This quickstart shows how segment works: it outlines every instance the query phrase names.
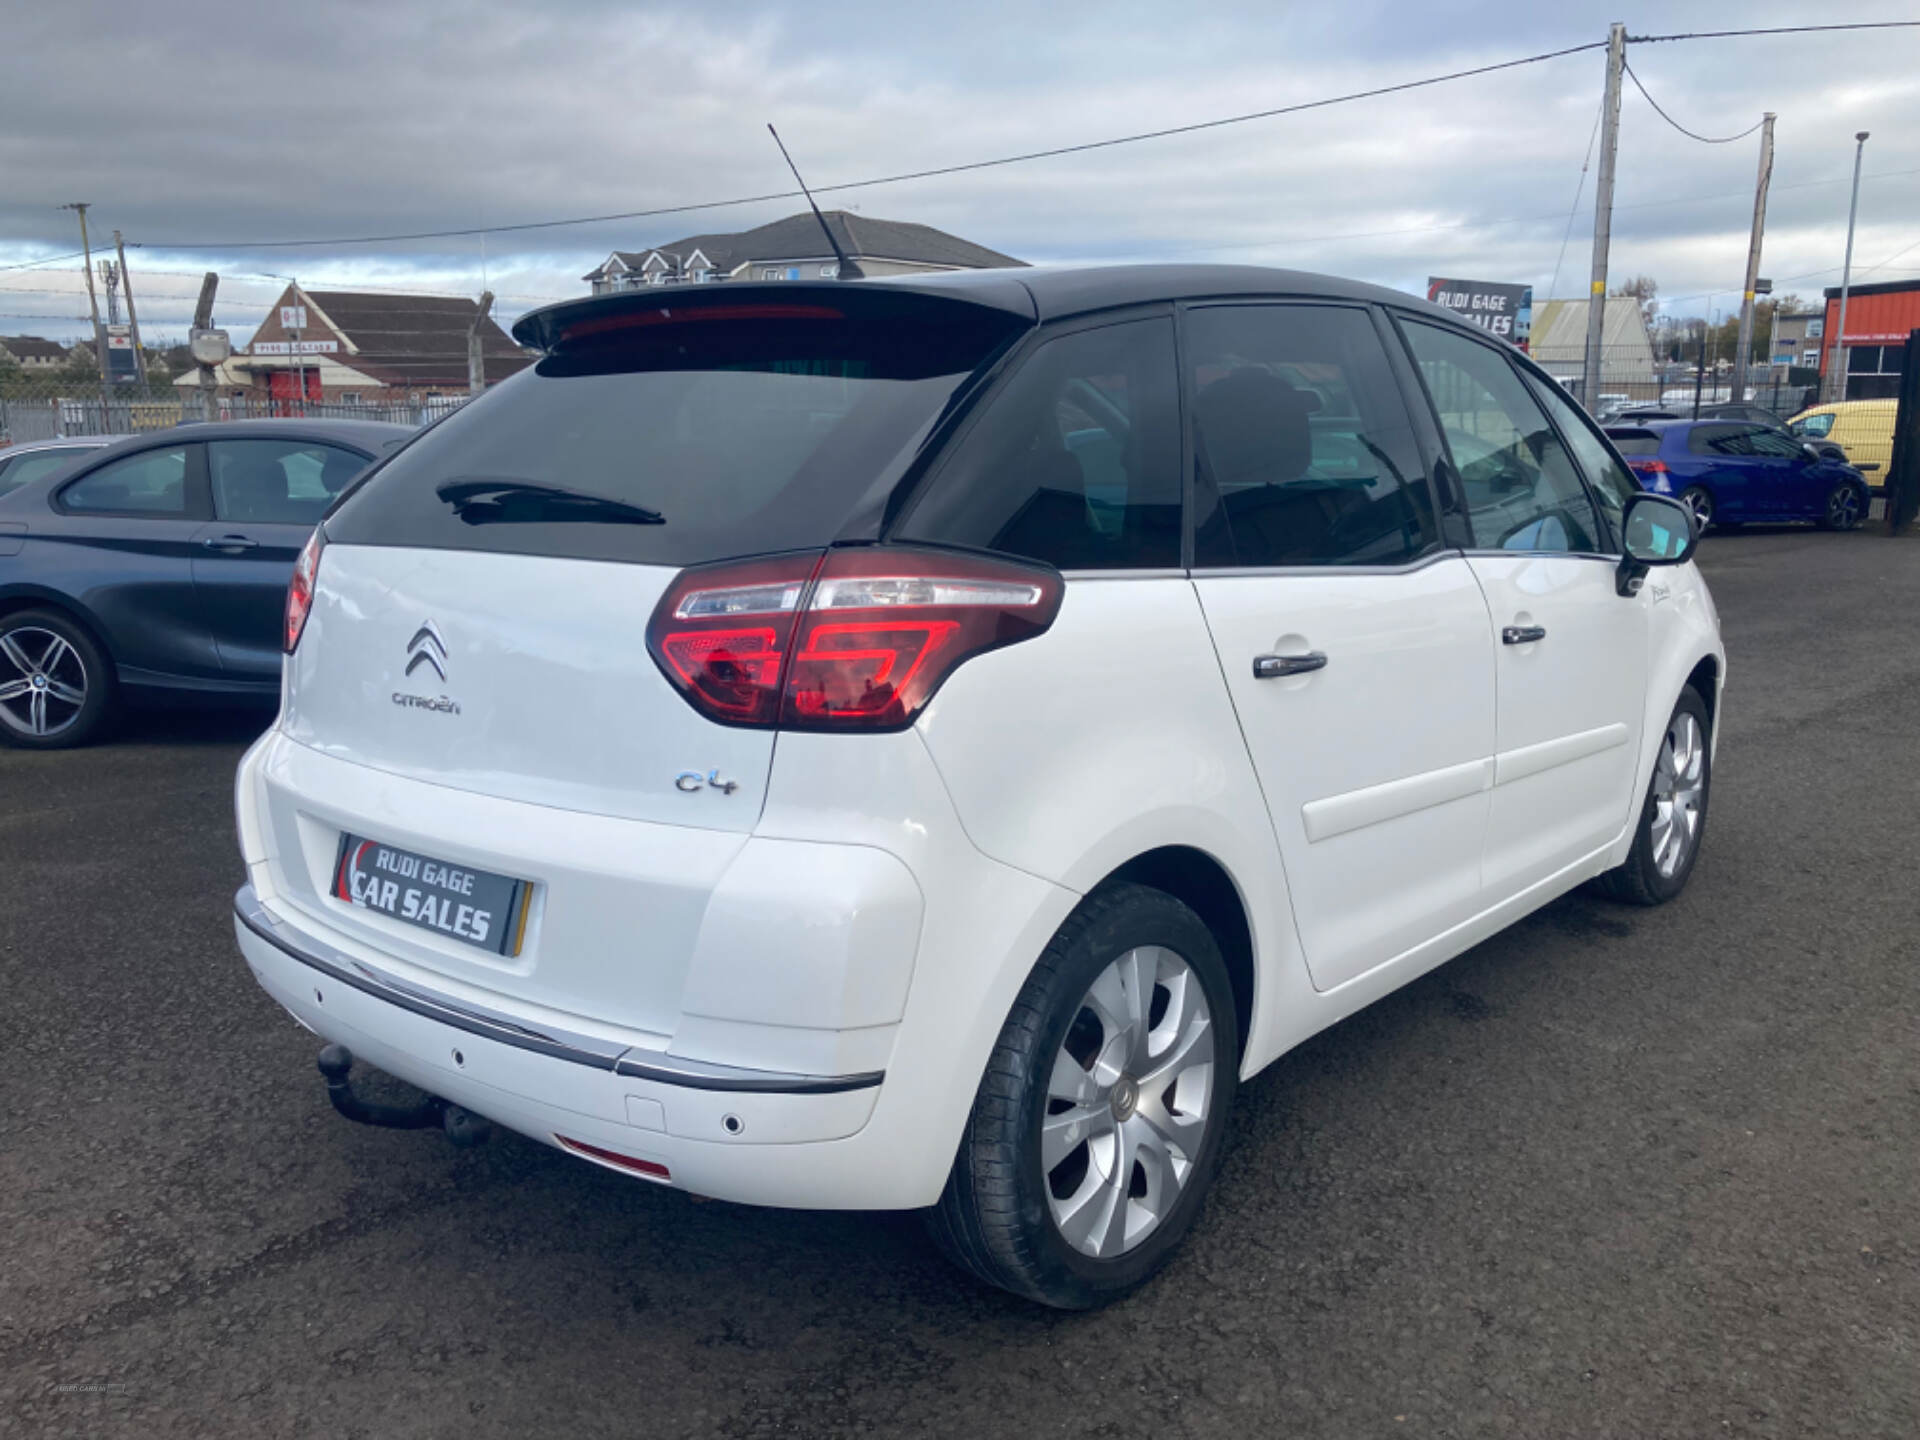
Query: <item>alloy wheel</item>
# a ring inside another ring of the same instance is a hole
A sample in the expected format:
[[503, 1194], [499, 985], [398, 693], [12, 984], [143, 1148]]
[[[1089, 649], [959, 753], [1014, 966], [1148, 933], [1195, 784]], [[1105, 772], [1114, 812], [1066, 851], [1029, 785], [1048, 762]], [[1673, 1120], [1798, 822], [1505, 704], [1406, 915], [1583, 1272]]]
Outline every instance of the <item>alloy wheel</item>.
[[1670, 879], [1679, 871], [1693, 851], [1700, 833], [1705, 783], [1704, 733], [1693, 715], [1682, 711], [1672, 718], [1658, 758], [1653, 783], [1653, 811], [1650, 821], [1650, 841], [1653, 860], [1661, 876]]
[[1842, 530], [1852, 529], [1858, 524], [1860, 517], [1860, 498], [1856, 489], [1851, 485], [1844, 484], [1837, 487], [1829, 498], [1827, 506], [1827, 521], [1832, 528]]
[[1184, 1191], [1212, 1117], [1214, 1045], [1212, 1019], [1202, 984], [1188, 962], [1169, 948], [1148, 945], [1129, 950], [1106, 967], [1087, 990], [1052, 1065], [1039, 1145], [1052, 1218], [1062, 1238], [1081, 1254], [1109, 1260], [1136, 1248], [1166, 1219]]
[[77, 721], [87, 700], [88, 677], [82, 656], [66, 639], [50, 629], [25, 624], [0, 634], [0, 722], [18, 733], [42, 739], [61, 734]]
[[1694, 514], [1698, 531], [1703, 533], [1712, 524], [1714, 509], [1712, 496], [1702, 488], [1694, 487], [1688, 489], [1679, 498]]

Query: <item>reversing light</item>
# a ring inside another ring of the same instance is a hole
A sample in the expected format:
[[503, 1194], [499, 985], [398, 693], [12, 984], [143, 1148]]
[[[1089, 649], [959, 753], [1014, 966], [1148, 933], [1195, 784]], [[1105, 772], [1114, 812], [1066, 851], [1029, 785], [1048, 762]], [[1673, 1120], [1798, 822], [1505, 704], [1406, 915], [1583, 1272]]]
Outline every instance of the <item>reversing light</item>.
[[312, 606], [321, 554], [325, 544], [323, 533], [317, 526], [297, 558], [288, 589], [284, 620], [283, 647], [285, 653], [291, 656], [299, 642]]

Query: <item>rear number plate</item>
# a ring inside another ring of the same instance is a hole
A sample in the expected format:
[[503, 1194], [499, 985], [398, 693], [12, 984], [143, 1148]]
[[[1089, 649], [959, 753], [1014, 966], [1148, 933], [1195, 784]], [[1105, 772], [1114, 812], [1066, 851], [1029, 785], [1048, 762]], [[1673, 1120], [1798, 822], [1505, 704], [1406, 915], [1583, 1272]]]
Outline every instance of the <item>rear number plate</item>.
[[532, 887], [528, 882], [445, 862], [352, 834], [342, 834], [332, 893], [337, 899], [505, 956], [518, 952], [526, 903]]

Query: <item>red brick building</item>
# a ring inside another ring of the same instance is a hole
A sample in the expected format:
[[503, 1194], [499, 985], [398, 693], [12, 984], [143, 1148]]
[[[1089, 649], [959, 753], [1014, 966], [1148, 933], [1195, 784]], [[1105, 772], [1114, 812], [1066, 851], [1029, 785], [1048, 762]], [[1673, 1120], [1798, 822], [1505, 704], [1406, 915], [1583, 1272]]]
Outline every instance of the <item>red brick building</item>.
[[[304, 392], [307, 400], [338, 404], [416, 404], [433, 396], [468, 393], [468, 339], [478, 314], [478, 301], [462, 297], [343, 291], [310, 291], [290, 284], [250, 342], [228, 362], [234, 378], [246, 377], [248, 399], [290, 400]], [[490, 316], [479, 325], [486, 384], [492, 385], [533, 361]], [[287, 320], [304, 320], [297, 330]]]

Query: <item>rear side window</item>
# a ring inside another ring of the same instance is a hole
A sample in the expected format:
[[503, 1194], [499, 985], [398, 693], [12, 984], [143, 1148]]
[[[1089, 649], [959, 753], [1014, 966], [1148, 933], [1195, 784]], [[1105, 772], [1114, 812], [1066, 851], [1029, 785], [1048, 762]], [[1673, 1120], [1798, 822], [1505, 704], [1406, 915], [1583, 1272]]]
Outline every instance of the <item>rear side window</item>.
[[1172, 320], [1161, 316], [1066, 334], [1039, 344], [993, 400], [900, 526], [900, 538], [992, 550], [1072, 569], [1170, 568], [1179, 565], [1181, 544], [1180, 447]]
[[1252, 305], [1198, 308], [1185, 317], [1198, 468], [1195, 564], [1209, 566], [1395, 565], [1421, 553], [1436, 537], [1431, 501], [1405, 407], [1371, 318], [1364, 310], [1335, 306]]
[[215, 518], [235, 522], [314, 524], [351, 478], [368, 463], [362, 456], [348, 450], [313, 442], [285, 439], [281, 440], [215, 440], [208, 443], [208, 462]]
[[142, 452], [113, 461], [61, 490], [59, 503], [70, 512], [182, 515], [186, 512], [187, 446], [178, 445]]
[[1753, 441], [1758, 429], [1750, 425], [1722, 424], [1718, 425], [1695, 425], [1688, 434], [1688, 448], [1691, 453], [1709, 457], [1745, 457], [1757, 454]]
[[755, 304], [686, 309], [613, 307], [580, 323], [554, 352], [422, 434], [346, 498], [326, 523], [335, 542], [493, 551], [677, 565], [826, 545], [871, 492], [904, 471], [961, 386], [1026, 323], [986, 308], [947, 302], [915, 305], [877, 289], [836, 306]]

